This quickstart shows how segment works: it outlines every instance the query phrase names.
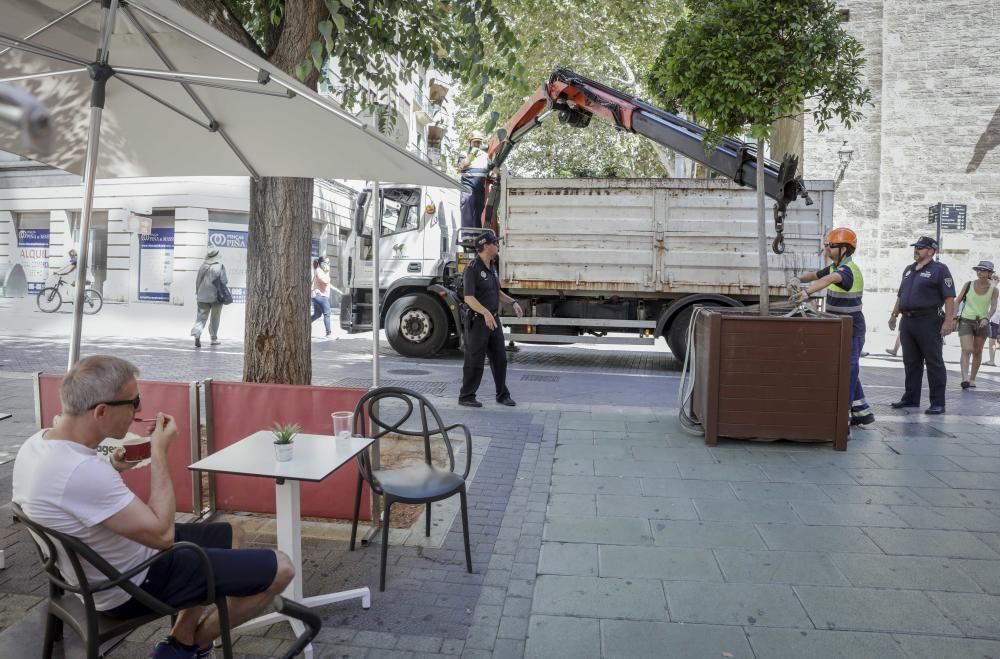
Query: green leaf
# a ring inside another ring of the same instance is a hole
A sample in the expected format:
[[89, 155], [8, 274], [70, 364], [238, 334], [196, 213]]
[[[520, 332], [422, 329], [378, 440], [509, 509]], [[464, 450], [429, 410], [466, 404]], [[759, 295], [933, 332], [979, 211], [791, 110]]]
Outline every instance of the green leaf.
[[326, 7], [331, 15], [335, 15], [340, 11], [341, 3], [337, 0], [325, 0]]
[[323, 45], [320, 41], [316, 40], [309, 45], [309, 52], [312, 59], [312, 63], [316, 70], [321, 71], [323, 67]]
[[341, 0], [341, 4], [342, 4], [348, 9], [353, 9], [354, 7], [354, 1], [352, 0]]
[[337, 27], [338, 31], [341, 34], [345, 32], [345, 21], [344, 17], [340, 14], [333, 14], [332, 18]]
[[295, 67], [295, 75], [300, 81], [304, 81], [309, 76], [313, 69], [313, 63], [308, 59], [304, 59]]
[[319, 23], [318, 28], [320, 33], [326, 40], [330, 40], [332, 37], [333, 23], [328, 20], [324, 20]]

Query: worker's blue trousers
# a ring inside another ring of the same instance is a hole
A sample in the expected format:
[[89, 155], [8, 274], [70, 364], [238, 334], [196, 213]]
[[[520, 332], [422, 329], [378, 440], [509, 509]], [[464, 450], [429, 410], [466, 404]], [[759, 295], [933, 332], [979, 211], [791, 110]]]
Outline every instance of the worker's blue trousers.
[[859, 336], [853, 336], [850, 363], [850, 409], [852, 418], [864, 417], [872, 413], [865, 399], [865, 395], [860, 380], [860, 367], [859, 363], [860, 357], [865, 341], [865, 336], [863, 333]]

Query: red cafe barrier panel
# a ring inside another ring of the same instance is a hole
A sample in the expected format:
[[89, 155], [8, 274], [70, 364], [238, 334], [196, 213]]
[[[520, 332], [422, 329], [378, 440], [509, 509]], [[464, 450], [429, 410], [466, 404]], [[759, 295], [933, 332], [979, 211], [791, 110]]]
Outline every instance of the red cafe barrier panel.
[[[142, 401], [141, 418], [154, 418], [157, 412], [168, 413], [175, 418], [179, 434], [171, 446], [168, 456], [168, 468], [173, 484], [178, 512], [200, 512], [201, 505], [193, 506], [192, 473], [187, 466], [199, 458], [192, 457], [191, 426], [192, 398], [191, 391], [194, 384], [158, 381], [138, 380], [139, 388]], [[37, 378], [38, 386], [36, 405], [40, 427], [47, 428], [52, 426], [53, 417], [61, 413], [59, 387], [64, 375], [39, 374]], [[125, 483], [141, 499], [148, 502], [150, 492], [149, 467], [140, 467], [122, 472]], [[135, 423], [129, 430], [135, 434], [147, 435], [148, 423]]]
[[[258, 431], [270, 428], [275, 422], [299, 424], [302, 433], [332, 435], [331, 414], [336, 411], [352, 411], [367, 389], [353, 388], [210, 381], [206, 381], [206, 422], [213, 452], [220, 450]], [[320, 483], [302, 482], [300, 491], [301, 515], [322, 518], [351, 519], [357, 482], [357, 468], [353, 460]], [[223, 474], [214, 474], [215, 507], [219, 510], [270, 513], [275, 513], [275, 483], [269, 479]], [[365, 484], [362, 497], [361, 520], [370, 520], [371, 503], [369, 487]]]

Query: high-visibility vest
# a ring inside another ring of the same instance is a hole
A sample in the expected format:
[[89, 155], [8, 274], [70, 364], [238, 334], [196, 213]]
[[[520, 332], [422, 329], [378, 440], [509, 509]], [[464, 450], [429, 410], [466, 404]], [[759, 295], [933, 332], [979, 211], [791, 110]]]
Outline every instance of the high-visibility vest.
[[484, 175], [488, 173], [489, 159], [487, 152], [481, 148], [475, 147], [471, 147], [468, 153], [461, 158], [460, 170], [463, 174], [478, 175]]
[[862, 311], [862, 300], [864, 285], [863, 275], [857, 264], [853, 262], [852, 257], [847, 257], [844, 261], [832, 268], [831, 272], [837, 268], [845, 266], [849, 268], [853, 275], [853, 283], [850, 289], [846, 289], [838, 284], [832, 284], [828, 287], [826, 308], [828, 312], [835, 313], [849, 314]]

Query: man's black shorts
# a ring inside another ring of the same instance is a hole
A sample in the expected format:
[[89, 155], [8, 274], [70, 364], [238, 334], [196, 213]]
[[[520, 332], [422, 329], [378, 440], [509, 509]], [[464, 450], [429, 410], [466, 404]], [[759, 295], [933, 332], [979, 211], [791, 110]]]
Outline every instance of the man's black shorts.
[[[245, 597], [263, 592], [273, 583], [277, 569], [276, 553], [269, 549], [232, 549], [232, 526], [226, 523], [175, 524], [175, 542], [192, 542], [204, 548], [213, 567], [216, 594], [238, 597]], [[207, 583], [203, 561], [192, 551], [179, 550], [154, 563], [140, 587], [161, 601], [174, 606], [204, 599], [207, 592]], [[149, 613], [149, 608], [131, 599], [103, 613], [114, 617], [127, 618]]]

